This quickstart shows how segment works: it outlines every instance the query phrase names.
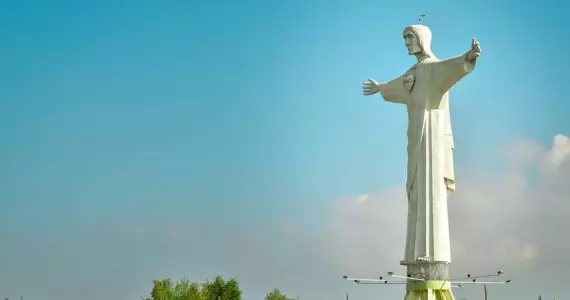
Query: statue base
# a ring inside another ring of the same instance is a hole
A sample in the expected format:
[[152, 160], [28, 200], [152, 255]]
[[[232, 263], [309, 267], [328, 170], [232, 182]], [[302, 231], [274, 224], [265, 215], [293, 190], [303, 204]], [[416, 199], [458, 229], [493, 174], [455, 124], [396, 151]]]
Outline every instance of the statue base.
[[408, 279], [406, 285], [406, 293], [405, 300], [453, 300], [455, 299], [451, 290], [451, 285], [448, 280], [449, 268], [449, 262], [441, 261], [401, 261], [400, 264], [407, 266], [407, 277], [422, 279], [425, 281], [419, 280]]
[[425, 280], [448, 280], [449, 276], [449, 262], [443, 261], [405, 261], [403, 260], [399, 263], [407, 267], [407, 277], [417, 278]]

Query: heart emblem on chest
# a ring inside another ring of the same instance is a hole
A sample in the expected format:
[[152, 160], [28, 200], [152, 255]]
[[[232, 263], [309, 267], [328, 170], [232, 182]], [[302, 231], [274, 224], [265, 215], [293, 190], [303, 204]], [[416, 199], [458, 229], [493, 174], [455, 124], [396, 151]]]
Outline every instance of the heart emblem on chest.
[[403, 80], [404, 85], [408, 91], [412, 92], [410, 91], [413, 89], [415, 82], [415, 76], [411, 73], [413, 72], [409, 72], [404, 75]]

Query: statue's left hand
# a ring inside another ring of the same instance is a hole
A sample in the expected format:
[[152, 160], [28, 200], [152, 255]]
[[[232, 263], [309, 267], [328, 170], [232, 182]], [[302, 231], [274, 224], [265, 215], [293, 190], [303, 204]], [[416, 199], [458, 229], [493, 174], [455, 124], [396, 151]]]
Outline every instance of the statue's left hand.
[[466, 58], [470, 61], [474, 61], [473, 60], [480, 56], [481, 50], [479, 43], [474, 37], [472, 40], [471, 47], [471, 49], [468, 54]]

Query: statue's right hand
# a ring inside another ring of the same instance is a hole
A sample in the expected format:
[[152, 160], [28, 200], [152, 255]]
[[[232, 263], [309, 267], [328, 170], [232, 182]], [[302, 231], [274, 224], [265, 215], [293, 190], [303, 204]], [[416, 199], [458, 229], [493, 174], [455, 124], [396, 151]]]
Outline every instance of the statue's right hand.
[[362, 90], [363, 88], [363, 95], [368, 96], [368, 95], [372, 95], [378, 92], [379, 90], [379, 83], [372, 79], [368, 79], [368, 81], [364, 82], [363, 85]]

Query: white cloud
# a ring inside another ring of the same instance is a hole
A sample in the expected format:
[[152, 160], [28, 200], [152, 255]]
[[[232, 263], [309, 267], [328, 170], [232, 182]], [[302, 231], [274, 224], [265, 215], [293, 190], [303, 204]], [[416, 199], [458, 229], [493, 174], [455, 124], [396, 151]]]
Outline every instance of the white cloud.
[[560, 134], [555, 136], [554, 141], [553, 148], [548, 152], [551, 164], [556, 168], [560, 167], [560, 165], [567, 161], [570, 156], [570, 137]]
[[346, 272], [359, 273], [384, 265], [398, 261], [403, 250], [401, 246], [404, 241], [405, 228], [401, 226], [403, 221], [407, 203], [404, 197], [403, 187], [397, 187], [375, 196], [367, 195], [360, 195], [354, 198], [336, 201], [333, 206], [332, 229], [331, 261], [336, 264], [339, 269]]

